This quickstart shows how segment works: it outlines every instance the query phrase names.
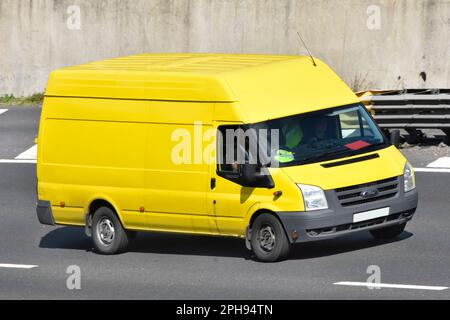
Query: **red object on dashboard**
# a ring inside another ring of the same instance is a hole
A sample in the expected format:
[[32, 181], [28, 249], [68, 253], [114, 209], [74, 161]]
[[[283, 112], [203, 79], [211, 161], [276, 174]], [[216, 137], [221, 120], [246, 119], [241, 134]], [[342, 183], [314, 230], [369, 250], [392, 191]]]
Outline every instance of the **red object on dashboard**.
[[353, 143], [345, 145], [345, 147], [346, 147], [352, 150], [358, 150], [369, 146], [372, 145], [362, 140], [360, 140]]

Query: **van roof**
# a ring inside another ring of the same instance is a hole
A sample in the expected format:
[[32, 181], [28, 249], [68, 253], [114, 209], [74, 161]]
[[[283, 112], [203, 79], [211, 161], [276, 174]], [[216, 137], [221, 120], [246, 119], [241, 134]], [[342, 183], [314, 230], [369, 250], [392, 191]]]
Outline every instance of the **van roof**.
[[357, 98], [338, 76], [321, 61], [317, 59], [317, 67], [313, 66], [310, 57], [278, 55], [236, 54], [190, 54], [144, 54], [107, 60], [65, 68], [52, 72], [46, 92], [46, 97], [74, 97], [147, 100], [218, 102], [240, 102], [242, 109], [242, 115], [246, 120], [255, 122], [285, 116], [290, 112], [298, 113], [358, 102]]
[[176, 72], [206, 74], [215, 74], [238, 69], [244, 69], [250, 67], [258, 66], [270, 63], [299, 58], [294, 56], [270, 55], [218, 54], [209, 54], [191, 53], [189, 54], [144, 54], [106, 60], [68, 68], [68, 70], [103, 70], [126, 71], [155, 72]]

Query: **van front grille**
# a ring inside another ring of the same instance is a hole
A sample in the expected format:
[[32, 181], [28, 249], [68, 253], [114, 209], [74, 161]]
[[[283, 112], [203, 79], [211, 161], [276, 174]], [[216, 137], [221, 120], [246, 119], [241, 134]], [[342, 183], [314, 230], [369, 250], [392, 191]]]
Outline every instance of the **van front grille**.
[[386, 199], [396, 196], [399, 190], [399, 177], [394, 177], [392, 178], [386, 179], [374, 182], [341, 188], [335, 190], [336, 194], [341, 206], [345, 207], [368, 203]]

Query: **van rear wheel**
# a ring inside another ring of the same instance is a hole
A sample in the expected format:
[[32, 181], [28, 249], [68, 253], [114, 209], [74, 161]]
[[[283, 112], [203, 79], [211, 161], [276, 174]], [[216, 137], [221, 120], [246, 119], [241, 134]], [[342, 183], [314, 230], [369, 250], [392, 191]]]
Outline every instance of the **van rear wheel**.
[[278, 219], [273, 215], [264, 213], [257, 217], [252, 227], [251, 242], [252, 250], [259, 261], [266, 262], [274, 262], [282, 260], [288, 256], [290, 249], [290, 244], [283, 227]]
[[129, 239], [128, 235], [114, 211], [107, 207], [100, 207], [94, 214], [92, 222], [92, 235], [95, 251], [100, 254], [107, 255], [112, 255], [124, 252], [127, 250], [129, 243]]
[[370, 232], [374, 238], [382, 240], [392, 239], [400, 235], [404, 230], [406, 226], [406, 222], [401, 224], [379, 229], [371, 230], [370, 231]]

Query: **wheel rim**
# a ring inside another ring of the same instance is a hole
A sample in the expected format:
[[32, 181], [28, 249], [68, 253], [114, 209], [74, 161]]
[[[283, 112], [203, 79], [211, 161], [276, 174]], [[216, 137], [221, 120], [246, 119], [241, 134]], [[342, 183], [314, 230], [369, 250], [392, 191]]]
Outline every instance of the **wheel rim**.
[[111, 220], [105, 217], [101, 219], [97, 225], [97, 234], [98, 238], [103, 245], [107, 246], [111, 245], [114, 240], [115, 236], [115, 230], [114, 225]]
[[267, 252], [271, 252], [275, 246], [276, 236], [275, 238], [275, 233], [273, 229], [270, 225], [263, 225], [260, 230], [259, 233], [259, 244], [261, 248], [262, 249]]

